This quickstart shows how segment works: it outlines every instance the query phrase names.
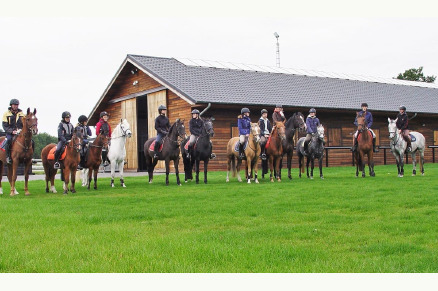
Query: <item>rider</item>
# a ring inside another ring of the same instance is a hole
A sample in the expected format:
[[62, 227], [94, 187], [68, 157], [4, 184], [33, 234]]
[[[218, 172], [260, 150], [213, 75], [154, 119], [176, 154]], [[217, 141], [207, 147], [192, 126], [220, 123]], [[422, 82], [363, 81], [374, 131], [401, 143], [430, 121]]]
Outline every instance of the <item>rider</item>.
[[81, 170], [84, 166], [85, 163], [86, 149], [88, 145], [89, 141], [88, 142], [88, 137], [92, 135], [92, 133], [88, 125], [87, 126], [88, 120], [88, 119], [85, 115], [81, 115], [78, 119], [78, 123], [76, 127], [76, 129], [78, 128], [82, 129], [83, 135], [83, 140], [80, 155], [80, 162], [77, 169]]
[[187, 154], [187, 158], [190, 158], [190, 154], [192, 151], [193, 146], [198, 137], [201, 135], [202, 129], [204, 127], [204, 123], [202, 119], [200, 117], [200, 113], [198, 109], [194, 109], [191, 113], [192, 114], [192, 118], [189, 123], [189, 129], [191, 134], [190, 136]]
[[5, 148], [7, 157], [6, 162], [11, 165], [12, 161], [11, 159], [12, 141], [13, 137], [19, 133], [23, 127], [23, 124], [21, 118], [25, 116], [21, 109], [18, 108], [19, 104], [19, 100], [15, 99], [10, 99], [10, 106], [3, 116], [3, 123], [2, 121], [3, 128], [6, 133], [6, 141]]
[[269, 119], [267, 118], [268, 114], [268, 112], [266, 109], [262, 109], [261, 112], [261, 116], [259, 120], [260, 134], [261, 157], [262, 160], [266, 160], [266, 149], [265, 147], [271, 131], [272, 129]]
[[247, 108], [242, 108], [241, 111], [241, 115], [238, 116], [238, 120], [239, 138], [240, 145], [239, 146], [239, 158], [242, 159], [245, 157], [243, 149], [244, 145], [248, 138], [250, 133], [251, 125], [251, 121], [249, 116], [251, 111]]
[[313, 133], [314, 135], [317, 131], [317, 127], [321, 124], [319, 120], [316, 116], [316, 109], [312, 107], [309, 111], [309, 114], [306, 120], [307, 133], [304, 142], [304, 151], [307, 155], [308, 151], [308, 146], [311, 140]]
[[275, 109], [272, 116], [274, 127], [276, 123], [277, 122], [283, 122], [287, 119], [286, 118], [284, 114], [282, 105], [276, 105]]
[[[373, 139], [372, 143], [373, 145], [373, 152], [375, 152], [375, 153], [379, 151], [376, 147], [376, 136], [371, 127], [373, 123], [373, 118], [371, 112], [367, 111], [368, 105], [367, 103], [362, 103], [361, 106], [362, 107], [362, 111], [358, 112], [356, 116], [354, 123], [357, 127], [358, 126], [357, 119], [357, 117], [365, 117], [365, 123], [367, 127], [368, 130], [372, 133]], [[357, 139], [358, 135], [358, 131], [356, 131], [354, 135], [354, 144], [352, 149], [350, 150], [353, 151], [353, 152], [357, 150], [358, 143]]]
[[406, 113], [406, 107], [402, 105], [399, 108], [399, 113], [397, 116], [397, 120], [396, 125], [402, 135], [403, 139], [407, 142], [407, 147], [406, 152], [410, 152], [412, 150], [411, 141], [409, 133], [408, 122], [408, 117]]
[[[96, 125], [96, 136], [97, 136], [101, 133], [107, 135], [110, 139], [111, 135], [111, 128], [108, 122], [109, 114], [105, 111], [104, 111], [100, 113], [100, 119], [98, 123]], [[108, 154], [107, 150], [102, 150], [102, 160], [104, 163], [104, 167], [108, 166], [109, 165], [107, 156]]]
[[155, 128], [157, 131], [157, 135], [154, 150], [154, 159], [158, 158], [159, 148], [163, 138], [167, 135], [170, 128], [170, 124], [169, 119], [165, 116], [167, 108], [163, 104], [158, 107], [159, 116], [155, 119]]
[[73, 125], [70, 122], [71, 114], [67, 111], [66, 111], [62, 113], [62, 119], [58, 126], [58, 143], [55, 154], [55, 158], [54, 169], [58, 169], [60, 168], [59, 159], [66, 144], [72, 137], [74, 129]]

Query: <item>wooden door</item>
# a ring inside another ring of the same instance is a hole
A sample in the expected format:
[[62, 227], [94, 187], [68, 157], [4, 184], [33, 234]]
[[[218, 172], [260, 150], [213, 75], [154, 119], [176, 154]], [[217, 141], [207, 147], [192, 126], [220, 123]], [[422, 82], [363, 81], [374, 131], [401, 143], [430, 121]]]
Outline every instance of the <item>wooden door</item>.
[[328, 129], [327, 144], [329, 146], [342, 146], [341, 132], [341, 128], [330, 128]]
[[[153, 93], [147, 95], [148, 117], [148, 136], [151, 137], [155, 137], [157, 132], [156, 133], [155, 124], [155, 120], [158, 115], [158, 107], [161, 105], [165, 105], [167, 108], [166, 94], [167, 90], [164, 90]], [[166, 166], [165, 165], [164, 161], [161, 161], [157, 163], [156, 168], [163, 168]]]
[[434, 145], [438, 145], [438, 130], [434, 130]]
[[134, 135], [130, 138], [126, 138], [126, 163], [127, 161], [126, 168], [138, 170], [138, 158], [137, 135], [136, 137], [137, 129], [137, 117], [136, 98], [133, 98], [123, 101], [122, 100], [121, 109], [122, 118], [126, 118], [130, 125], [131, 131]]

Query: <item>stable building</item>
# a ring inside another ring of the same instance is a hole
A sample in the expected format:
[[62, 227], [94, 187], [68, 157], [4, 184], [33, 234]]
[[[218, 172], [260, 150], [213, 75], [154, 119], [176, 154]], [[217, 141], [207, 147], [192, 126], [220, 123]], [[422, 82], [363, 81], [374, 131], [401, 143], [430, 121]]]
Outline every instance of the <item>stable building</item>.
[[[373, 129], [377, 136], [377, 144], [382, 147], [389, 146], [387, 118], [395, 118], [400, 104], [407, 106], [408, 115], [417, 114], [409, 123], [410, 129], [421, 132], [425, 137], [427, 146], [438, 145], [438, 85], [419, 82], [324, 73], [264, 66], [260, 66], [193, 60], [132, 55], [127, 56], [89, 115], [89, 124], [93, 125], [98, 122], [100, 111], [110, 112], [109, 122], [114, 129], [121, 118], [127, 118], [134, 136], [127, 141], [127, 163], [125, 167], [129, 170], [145, 171], [143, 151], [144, 142], [150, 137], [155, 136], [154, 121], [158, 114], [158, 106], [162, 104], [167, 106], [171, 124], [178, 118], [185, 119], [186, 126], [191, 117], [190, 111], [196, 107], [201, 111], [211, 102], [211, 108], [203, 115], [215, 117], [214, 127], [215, 135], [212, 141], [217, 158], [209, 163], [209, 168], [216, 170], [226, 170], [226, 146], [229, 139], [237, 135], [237, 117], [242, 107], [248, 107], [251, 111], [251, 118], [254, 123], [258, 121], [261, 109], [267, 108], [270, 118], [276, 104], [282, 104], [287, 118], [299, 110], [306, 116], [311, 107], [316, 108], [318, 117], [325, 128], [327, 147], [350, 147], [355, 130], [354, 121], [356, 112], [360, 110], [360, 103], [367, 102], [374, 119]], [[331, 166], [352, 165], [352, 154], [346, 149], [329, 150], [327, 162]], [[388, 153], [386, 160], [383, 151], [375, 155], [375, 164], [395, 163], [395, 159]], [[425, 162], [433, 162], [432, 149], [428, 148], [425, 154]], [[294, 156], [293, 166], [297, 168], [297, 160]]]

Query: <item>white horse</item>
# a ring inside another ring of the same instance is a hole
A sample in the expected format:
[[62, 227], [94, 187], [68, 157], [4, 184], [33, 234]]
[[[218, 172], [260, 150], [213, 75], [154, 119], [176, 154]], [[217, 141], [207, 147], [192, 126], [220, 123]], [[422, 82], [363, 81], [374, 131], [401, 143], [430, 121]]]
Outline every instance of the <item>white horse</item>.
[[[407, 145], [406, 141], [403, 138], [396, 126], [397, 119], [392, 120], [388, 117], [388, 127], [390, 143], [391, 150], [396, 159], [398, 171], [398, 177], [403, 177], [404, 173], [404, 155]], [[417, 175], [416, 174], [416, 152], [418, 151], [420, 154], [420, 170], [423, 176], [424, 174], [424, 160], [425, 140], [424, 136], [420, 132], [411, 131], [410, 134], [414, 136], [416, 140], [411, 142], [412, 151], [411, 152], [413, 167], [413, 176]]]
[[126, 155], [126, 147], [125, 149], [126, 137], [131, 138], [132, 134], [130, 127], [130, 125], [126, 119], [121, 119], [121, 122], [117, 125], [112, 133], [108, 155], [108, 159], [110, 160], [111, 168], [111, 187], [114, 187], [114, 183], [115, 171], [116, 167], [118, 168], [120, 175], [120, 182], [122, 187], [126, 187], [124, 181], [123, 176], [123, 172], [124, 162]]

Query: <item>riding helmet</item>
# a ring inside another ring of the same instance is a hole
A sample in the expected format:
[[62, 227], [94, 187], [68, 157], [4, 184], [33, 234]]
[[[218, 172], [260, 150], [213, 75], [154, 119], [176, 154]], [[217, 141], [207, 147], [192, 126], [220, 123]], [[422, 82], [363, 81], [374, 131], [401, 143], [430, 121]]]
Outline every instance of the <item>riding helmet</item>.
[[250, 113], [250, 110], [247, 108], [242, 108], [241, 110], [241, 114], [248, 113]]
[[403, 105], [402, 104], [399, 108], [399, 110], [403, 110], [406, 111], [406, 107]]
[[362, 102], [361, 107], [368, 107], [368, 104], [367, 103], [363, 103]]
[[72, 117], [71, 116], [70, 112], [66, 111], [62, 113], [62, 119], [68, 118]]
[[309, 111], [309, 113], [316, 113], [316, 109], [315, 108], [311, 108]]
[[261, 112], [262, 116], [264, 114], [262, 113], [267, 113], [269, 112], [265, 109], [262, 109]]
[[19, 105], [19, 100], [17, 99], [11, 99], [10, 102], [10, 106], [15, 105]]
[[161, 113], [161, 110], [167, 110], [166, 106], [164, 105], [160, 105], [158, 108], [158, 112]]
[[81, 115], [80, 117], [79, 115], [78, 122], [80, 123], [84, 123], [82, 122], [88, 121], [88, 119], [85, 115]]
[[106, 111], [104, 111], [100, 113], [100, 118], [101, 118], [106, 115], [106, 116], [110, 116], [109, 115]]
[[193, 109], [195, 110], [192, 110], [191, 114], [200, 114], [199, 110], [197, 109]]
[[283, 106], [278, 104], [277, 103], [276, 108], [283, 108]]

